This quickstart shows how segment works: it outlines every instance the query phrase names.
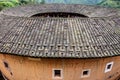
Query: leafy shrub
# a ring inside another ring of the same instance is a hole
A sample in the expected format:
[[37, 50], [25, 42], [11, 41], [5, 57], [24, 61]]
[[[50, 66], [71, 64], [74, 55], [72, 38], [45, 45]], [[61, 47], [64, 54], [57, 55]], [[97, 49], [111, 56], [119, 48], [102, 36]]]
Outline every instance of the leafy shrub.
[[0, 2], [0, 10], [2, 10], [4, 8], [10, 7], [14, 7], [14, 4], [11, 2]]

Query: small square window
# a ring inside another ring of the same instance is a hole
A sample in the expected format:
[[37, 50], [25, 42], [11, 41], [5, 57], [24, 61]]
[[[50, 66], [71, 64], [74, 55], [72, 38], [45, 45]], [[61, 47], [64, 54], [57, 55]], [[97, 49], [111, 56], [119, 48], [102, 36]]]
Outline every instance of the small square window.
[[61, 70], [54, 70], [54, 76], [57, 77], [61, 77]]
[[61, 80], [62, 76], [62, 69], [53, 69], [53, 78], [60, 78]]
[[84, 75], [88, 75], [89, 71], [85, 70], [87, 71], [83, 71], [83, 75], [86, 76]]
[[108, 72], [112, 70], [113, 62], [108, 63], [106, 64], [105, 73]]
[[86, 69], [88, 70], [83, 70], [82, 72], [82, 76], [80, 77], [89, 77], [90, 75], [90, 69]]

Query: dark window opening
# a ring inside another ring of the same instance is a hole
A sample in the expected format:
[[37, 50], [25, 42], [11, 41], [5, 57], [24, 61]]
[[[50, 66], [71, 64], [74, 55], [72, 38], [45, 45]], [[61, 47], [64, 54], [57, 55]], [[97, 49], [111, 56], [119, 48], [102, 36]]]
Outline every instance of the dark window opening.
[[7, 62], [4, 62], [4, 66], [7, 68], [9, 68], [9, 66]]
[[87, 71], [83, 71], [83, 76], [90, 74], [89, 73], [89, 71], [85, 70]]
[[111, 71], [112, 70], [113, 62], [109, 62], [111, 63], [107, 63], [105, 69], [105, 73]]
[[61, 12], [50, 12], [46, 13], [41, 13], [30, 16], [33, 17], [60, 17], [64, 18], [75, 17], [89, 17], [87, 16], [82, 14], [74, 13]]
[[14, 75], [12, 74], [14, 73], [10, 72], [11, 75]]
[[54, 77], [61, 77], [61, 70], [54, 70]]
[[110, 69], [112, 65], [110, 63], [107, 67], [107, 69]]

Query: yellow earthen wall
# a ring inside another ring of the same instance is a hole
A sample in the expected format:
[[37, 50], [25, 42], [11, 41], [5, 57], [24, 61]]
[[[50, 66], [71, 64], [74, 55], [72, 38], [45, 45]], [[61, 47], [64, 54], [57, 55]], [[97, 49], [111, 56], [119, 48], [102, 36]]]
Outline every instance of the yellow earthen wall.
[[[18, 56], [5, 54], [0, 54], [0, 69], [3, 74], [8, 78], [11, 80], [115, 80], [115, 79], [120, 73], [120, 56], [107, 58], [91, 59], [54, 59], [34, 58]], [[52, 69], [63, 69], [63, 78], [61, 79], [53, 79], [52, 76]], [[91, 73], [89, 77], [83, 78], [81, 78], [82, 70], [84, 70], [85, 69], [91, 69]], [[104, 72], [106, 64], [113, 61], [114, 62], [113, 67], [111, 71], [106, 73]], [[3, 62], [7, 62], [9, 66], [9, 69], [5, 67]], [[108, 77], [111, 76], [111, 78]]]

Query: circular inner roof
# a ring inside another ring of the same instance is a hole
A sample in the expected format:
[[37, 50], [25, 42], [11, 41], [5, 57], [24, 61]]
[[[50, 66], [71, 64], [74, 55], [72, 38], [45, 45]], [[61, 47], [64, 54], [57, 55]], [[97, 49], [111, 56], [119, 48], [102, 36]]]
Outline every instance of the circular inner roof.
[[[76, 5], [50, 4], [46, 4], [44, 5], [32, 5], [22, 6], [5, 10], [3, 10], [0, 14], [0, 52], [2, 53], [19, 55], [24, 56], [54, 58], [98, 58], [105, 57], [116, 56], [120, 55], [120, 22], [119, 11], [114, 9], [95, 6]], [[30, 17], [36, 14], [45, 13], [47, 12], [62, 12], [73, 13], [82, 14], [89, 17], [69, 17], [64, 18], [60, 17]]]
[[73, 13], [82, 14], [89, 17], [104, 17], [115, 16], [120, 15], [120, 11], [117, 10], [113, 8], [114, 9], [110, 8], [106, 8], [98, 6], [81, 5], [77, 4], [68, 4], [70, 5], [64, 4], [42, 4], [38, 5], [29, 5], [21, 6], [5, 10], [4, 9], [1, 13], [5, 15], [14, 16], [26, 17], [30, 17], [31, 16], [39, 13], [54, 12], [64, 12]]

